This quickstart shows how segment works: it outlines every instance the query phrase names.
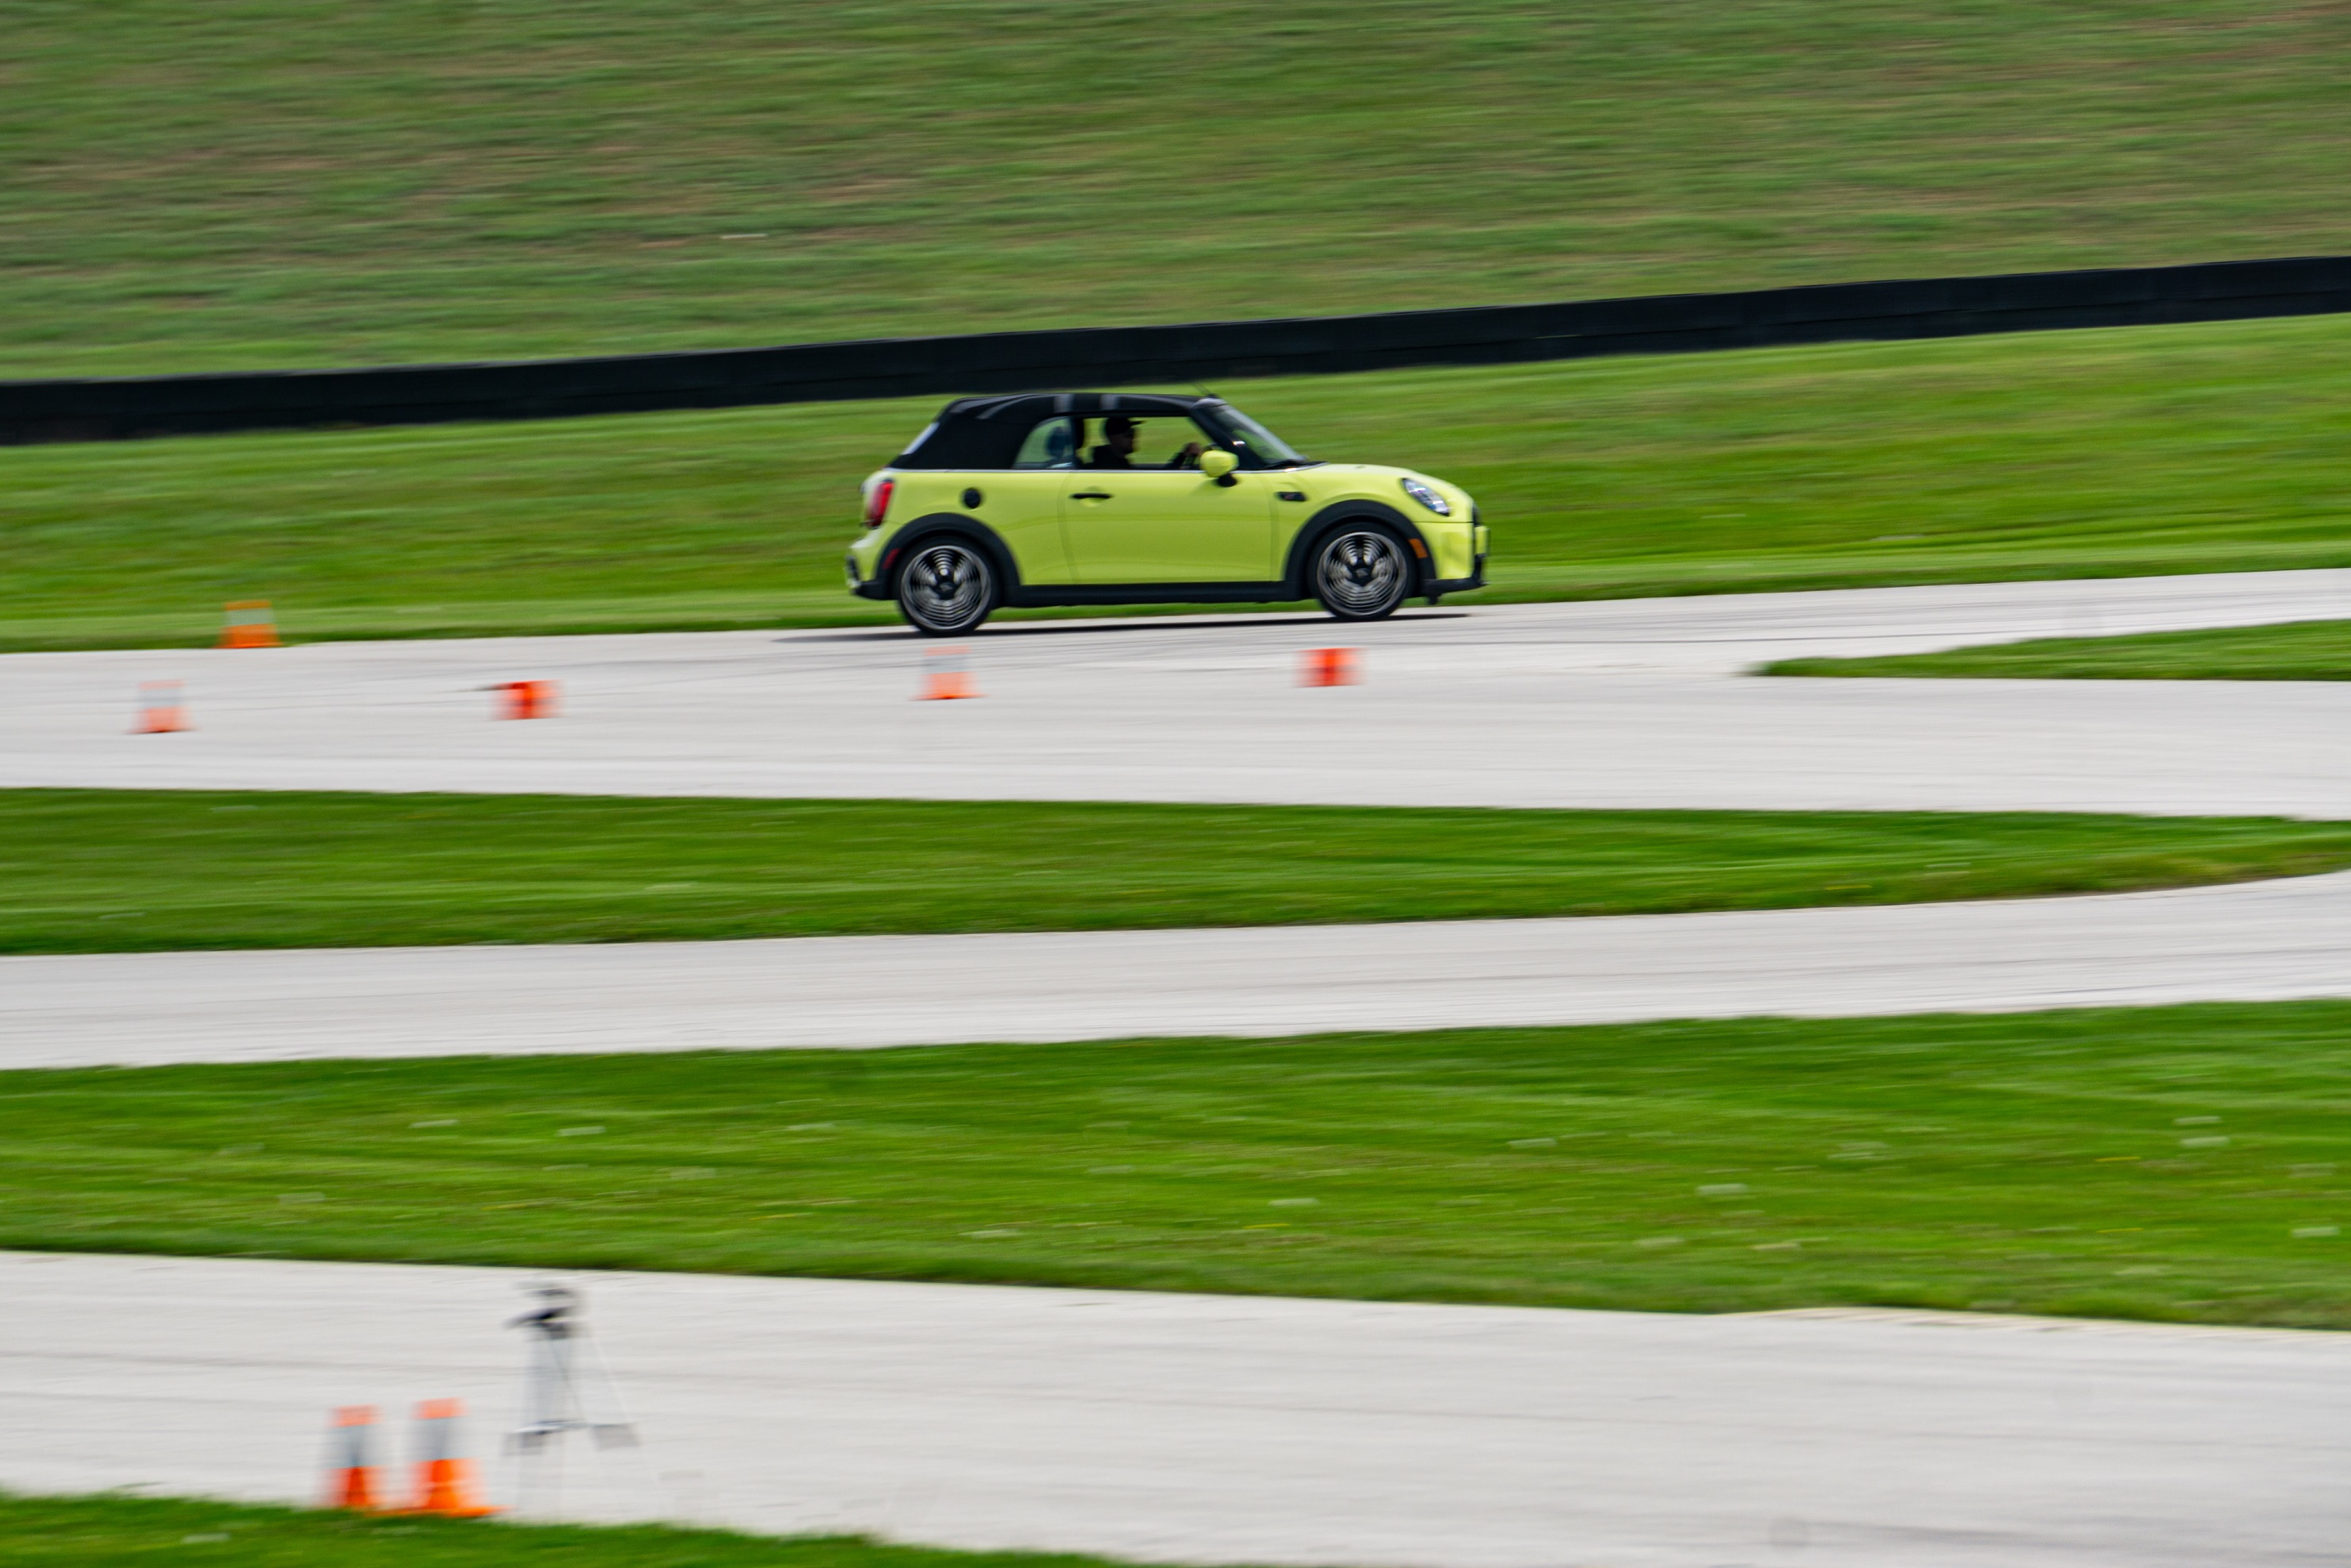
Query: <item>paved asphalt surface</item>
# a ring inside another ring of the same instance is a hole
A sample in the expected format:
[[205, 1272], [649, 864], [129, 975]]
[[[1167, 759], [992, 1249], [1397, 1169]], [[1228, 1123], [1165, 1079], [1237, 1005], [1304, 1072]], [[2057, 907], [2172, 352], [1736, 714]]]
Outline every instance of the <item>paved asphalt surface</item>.
[[[0, 658], [0, 785], [301, 788], [643, 794], [1144, 800], [1533, 806], [2036, 809], [2351, 815], [2351, 683], [2250, 684], [1753, 680], [1741, 668], [1795, 653], [1914, 651], [2022, 637], [2351, 616], [2351, 570], [1419, 611], [1368, 628], [1293, 616], [1005, 624], [967, 641], [981, 701], [915, 703], [925, 645], [898, 629], [315, 645], [272, 651], [116, 652]], [[139, 681], [184, 679], [193, 733], [128, 735]], [[528, 677], [561, 682], [565, 717], [494, 724], [489, 683]], [[1292, 678], [1301, 650], [1340, 642], [1364, 648], [1364, 685], [1301, 690]]]
[[[969, 1547], [1024, 1546], [1189, 1562], [1512, 1568], [1713, 1568], [1797, 1563], [1828, 1568], [2193, 1568], [2351, 1563], [2351, 1336], [1883, 1313], [1707, 1317], [864, 1282], [635, 1274], [584, 1277], [591, 1322], [644, 1448], [602, 1454], [575, 1446], [556, 1511], [580, 1517], [679, 1517], [763, 1531], [857, 1531]], [[48, 1490], [120, 1485], [288, 1501], [314, 1496], [329, 1406], [461, 1396], [497, 1496], [515, 1495], [496, 1436], [516, 1421], [522, 1274], [489, 1270], [0, 1253], [0, 1485]]]
[[2351, 873], [2231, 886], [2096, 897], [1584, 919], [612, 945], [57, 956], [0, 958], [0, 1067], [761, 1047], [868, 1047], [987, 1040], [1029, 1040], [1565, 1023], [1767, 1013], [1816, 1016], [2351, 996]]
[[[595, 1318], [647, 1449], [572, 1460], [571, 1512], [695, 1519], [768, 1531], [852, 1529], [953, 1545], [1071, 1548], [1161, 1561], [1463, 1567], [2351, 1564], [2351, 1337], [1858, 1313], [1718, 1318], [687, 1276], [605, 1276], [592, 1283]], [[2351, 685], [1748, 680], [1744, 666], [1794, 653], [1913, 651], [2014, 638], [2351, 616], [2351, 571], [1438, 611], [1354, 630], [1292, 617], [1001, 627], [969, 640], [983, 701], [914, 704], [923, 646], [887, 631], [326, 645], [259, 653], [116, 653], [0, 658], [0, 784], [1550, 805], [2079, 809], [2351, 815]], [[0, 960], [0, 1063], [1020, 1038], [1779, 1011], [1821, 1013], [2345, 993], [2351, 877], [2116, 898], [1593, 921], [557, 948], [118, 956]], [[312, 1495], [329, 1406], [460, 1395], [475, 1403], [476, 1454], [513, 1418], [519, 1276], [489, 1270], [0, 1254], [0, 1484], [49, 1490], [117, 1486], [295, 1500]], [[138, 680], [185, 679], [195, 733], [124, 735]], [[566, 717], [494, 725], [484, 685], [528, 675], [564, 683]], [[1300, 650], [1342, 641], [1364, 649], [1365, 685], [1301, 691], [1290, 681]], [[909, 997], [945, 972], [963, 988], [948, 1009]]]

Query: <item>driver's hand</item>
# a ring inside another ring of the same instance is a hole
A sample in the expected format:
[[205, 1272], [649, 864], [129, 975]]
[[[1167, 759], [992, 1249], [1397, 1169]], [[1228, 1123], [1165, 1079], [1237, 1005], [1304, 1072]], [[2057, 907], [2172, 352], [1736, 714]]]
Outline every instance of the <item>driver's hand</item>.
[[1176, 465], [1187, 468], [1196, 466], [1205, 449], [1201, 442], [1194, 441], [1186, 444], [1177, 455]]

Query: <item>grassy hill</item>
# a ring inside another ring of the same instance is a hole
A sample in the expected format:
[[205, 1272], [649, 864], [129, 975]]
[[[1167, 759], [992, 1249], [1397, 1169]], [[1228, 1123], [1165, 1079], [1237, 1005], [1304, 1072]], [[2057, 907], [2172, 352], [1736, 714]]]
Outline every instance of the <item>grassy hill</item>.
[[[2341, 434], [2351, 416], [2351, 316], [2294, 320], [1291, 380], [1218, 387], [1313, 454], [1407, 464], [1467, 484], [1495, 529], [1494, 598], [1546, 598], [2351, 564], [2351, 495], [2342, 483]], [[216, 634], [223, 601], [266, 597], [295, 638], [740, 626], [894, 617], [841, 589], [840, 553], [855, 528], [856, 486], [936, 408], [931, 400], [529, 423], [0, 449], [0, 649], [200, 643]]]
[[2342, 202], [2351, 141], [2336, 134], [2351, 12], [2231, 0], [1766, 0], [1734, 7], [1667, 0], [1203, 3], [1162, 12], [966, 0], [858, 0], [835, 5], [601, 0], [243, 0], [225, 5], [14, 0], [0, 56], [1, 375], [95, 373], [643, 350], [935, 330], [1448, 305], [1896, 275], [2154, 262], [2351, 248]]

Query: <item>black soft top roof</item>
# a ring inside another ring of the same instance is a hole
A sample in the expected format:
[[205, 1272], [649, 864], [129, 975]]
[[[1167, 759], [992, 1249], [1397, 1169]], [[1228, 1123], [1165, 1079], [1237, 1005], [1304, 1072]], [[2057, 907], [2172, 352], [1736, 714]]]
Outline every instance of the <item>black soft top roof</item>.
[[1188, 414], [1196, 405], [1221, 402], [1209, 395], [1074, 392], [1018, 393], [964, 398], [952, 401], [942, 412], [939, 419], [964, 418], [1032, 421], [1061, 413], [1098, 415], [1112, 413], [1176, 414]]
[[957, 399], [947, 404], [915, 444], [891, 462], [892, 467], [923, 469], [994, 468], [1009, 466], [1020, 441], [1038, 422], [1061, 413], [1094, 417], [1116, 413], [1138, 416], [1188, 416], [1206, 406], [1223, 406], [1214, 396], [1123, 392], [1051, 392], [1003, 394]]

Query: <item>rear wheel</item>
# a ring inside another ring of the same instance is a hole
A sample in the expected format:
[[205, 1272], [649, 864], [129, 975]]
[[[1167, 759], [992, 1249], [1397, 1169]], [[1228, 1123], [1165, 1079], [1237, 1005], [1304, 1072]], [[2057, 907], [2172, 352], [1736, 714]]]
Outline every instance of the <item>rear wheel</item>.
[[903, 617], [916, 632], [927, 635], [957, 635], [979, 627], [997, 605], [998, 577], [986, 552], [967, 541], [952, 538], [933, 538], [916, 546], [899, 570], [896, 598]]
[[1402, 539], [1385, 527], [1369, 523], [1342, 525], [1317, 545], [1310, 573], [1316, 598], [1332, 616], [1343, 620], [1381, 619], [1394, 612], [1408, 595], [1412, 583], [1411, 558]]

